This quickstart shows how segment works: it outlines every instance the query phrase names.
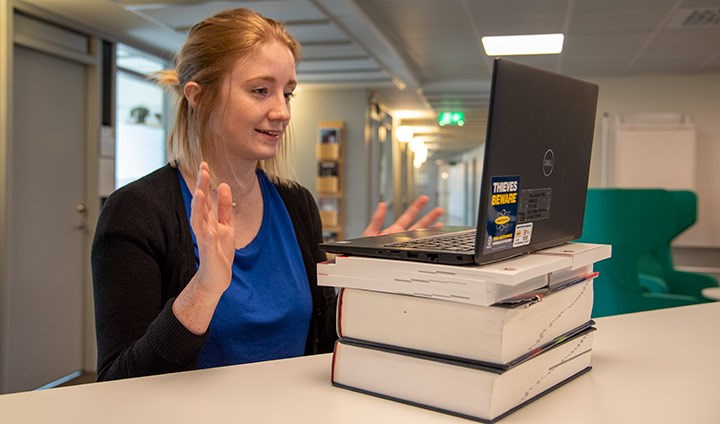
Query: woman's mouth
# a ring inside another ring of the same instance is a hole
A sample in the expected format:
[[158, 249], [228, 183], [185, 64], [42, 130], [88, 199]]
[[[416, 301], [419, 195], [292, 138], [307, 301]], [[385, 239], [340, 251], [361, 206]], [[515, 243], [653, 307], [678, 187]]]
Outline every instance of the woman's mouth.
[[276, 131], [266, 130], [256, 129], [257, 132], [273, 137], [279, 137], [281, 133], [281, 131]]

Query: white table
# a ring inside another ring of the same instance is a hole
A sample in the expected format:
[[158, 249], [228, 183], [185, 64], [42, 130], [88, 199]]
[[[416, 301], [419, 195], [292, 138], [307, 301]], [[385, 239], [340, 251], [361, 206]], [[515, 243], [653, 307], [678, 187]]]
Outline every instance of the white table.
[[[317, 356], [118, 381], [83, 385], [0, 396], [0, 423], [107, 423], [156, 422], [197, 424], [234, 422], [253, 423], [413, 423], [466, 423], [470, 421], [337, 388], [330, 386], [330, 355]], [[526, 423], [720, 423], [720, 302], [597, 319], [592, 371], [501, 420], [503, 424]]]
[[720, 287], [710, 287], [702, 290], [702, 294], [705, 298], [715, 300], [720, 300]]

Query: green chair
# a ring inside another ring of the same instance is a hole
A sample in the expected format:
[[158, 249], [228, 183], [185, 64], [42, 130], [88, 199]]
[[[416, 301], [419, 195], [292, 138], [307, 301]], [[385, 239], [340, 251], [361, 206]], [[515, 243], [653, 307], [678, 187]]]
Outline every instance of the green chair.
[[[702, 288], [716, 286], [718, 281], [666, 280], [663, 266], [665, 255], [671, 260], [669, 243], [676, 235], [681, 222], [688, 219], [676, 216], [674, 209], [676, 195], [667, 190], [655, 189], [632, 189], [594, 188], [588, 190], [583, 234], [580, 241], [613, 245], [612, 257], [596, 264], [596, 269], [601, 273], [594, 283], [594, 296], [593, 316], [597, 317], [707, 302], [699, 293]], [[641, 263], [646, 274], [641, 277], [640, 272]], [[660, 248], [667, 244], [667, 252]]]
[[641, 284], [652, 291], [659, 292], [665, 292], [689, 295], [695, 297], [702, 297], [702, 289], [719, 285], [718, 281], [712, 276], [700, 273], [686, 272], [675, 269], [671, 249], [671, 241], [697, 221], [697, 197], [694, 192], [685, 190], [675, 190], [670, 192], [672, 199], [672, 210], [674, 215], [675, 225], [674, 230], [668, 240], [663, 240], [652, 249], [650, 253], [639, 260], [638, 267], [640, 274]]

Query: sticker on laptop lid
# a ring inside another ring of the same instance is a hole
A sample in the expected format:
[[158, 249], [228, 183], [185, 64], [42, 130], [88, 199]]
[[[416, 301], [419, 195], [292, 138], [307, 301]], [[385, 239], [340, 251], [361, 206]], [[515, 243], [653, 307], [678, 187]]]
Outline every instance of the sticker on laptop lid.
[[515, 227], [517, 222], [518, 200], [518, 194], [520, 183], [520, 176], [500, 176], [498, 177], [492, 177], [490, 190], [491, 200], [488, 207], [486, 230], [487, 237], [484, 248], [484, 253], [499, 251], [509, 249], [513, 247], [513, 240], [515, 233]]
[[517, 212], [518, 223], [531, 222], [550, 218], [550, 210], [552, 195], [552, 188], [547, 188], [527, 189], [520, 191]]
[[523, 246], [530, 244], [532, 237], [533, 222], [529, 222], [529, 223], [516, 224], [512, 247], [516, 247]]

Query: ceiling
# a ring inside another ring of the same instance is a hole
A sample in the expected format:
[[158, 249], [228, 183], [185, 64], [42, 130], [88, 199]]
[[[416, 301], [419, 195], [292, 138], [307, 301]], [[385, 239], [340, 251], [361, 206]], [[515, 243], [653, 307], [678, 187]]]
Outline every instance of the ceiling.
[[[420, 126], [430, 150], [461, 151], [478, 145], [478, 133], [484, 134], [492, 61], [484, 52], [480, 40], [481, 36], [553, 33], [565, 33], [564, 51], [558, 55], [536, 56], [513, 56], [514, 61], [582, 78], [623, 75], [720, 73], [720, 0], [276, 0], [254, 1], [151, 0], [23, 0], [80, 24], [87, 29], [156, 54], [169, 57], [182, 45], [188, 29], [201, 19], [218, 11], [234, 7], [247, 7], [286, 23], [291, 33], [303, 44], [304, 58], [298, 68], [298, 77], [302, 84], [323, 87], [360, 87], [374, 90], [379, 101], [395, 112], [401, 123]], [[463, 110], [466, 116], [466, 125], [461, 128], [437, 127], [437, 113], [447, 110]]]

